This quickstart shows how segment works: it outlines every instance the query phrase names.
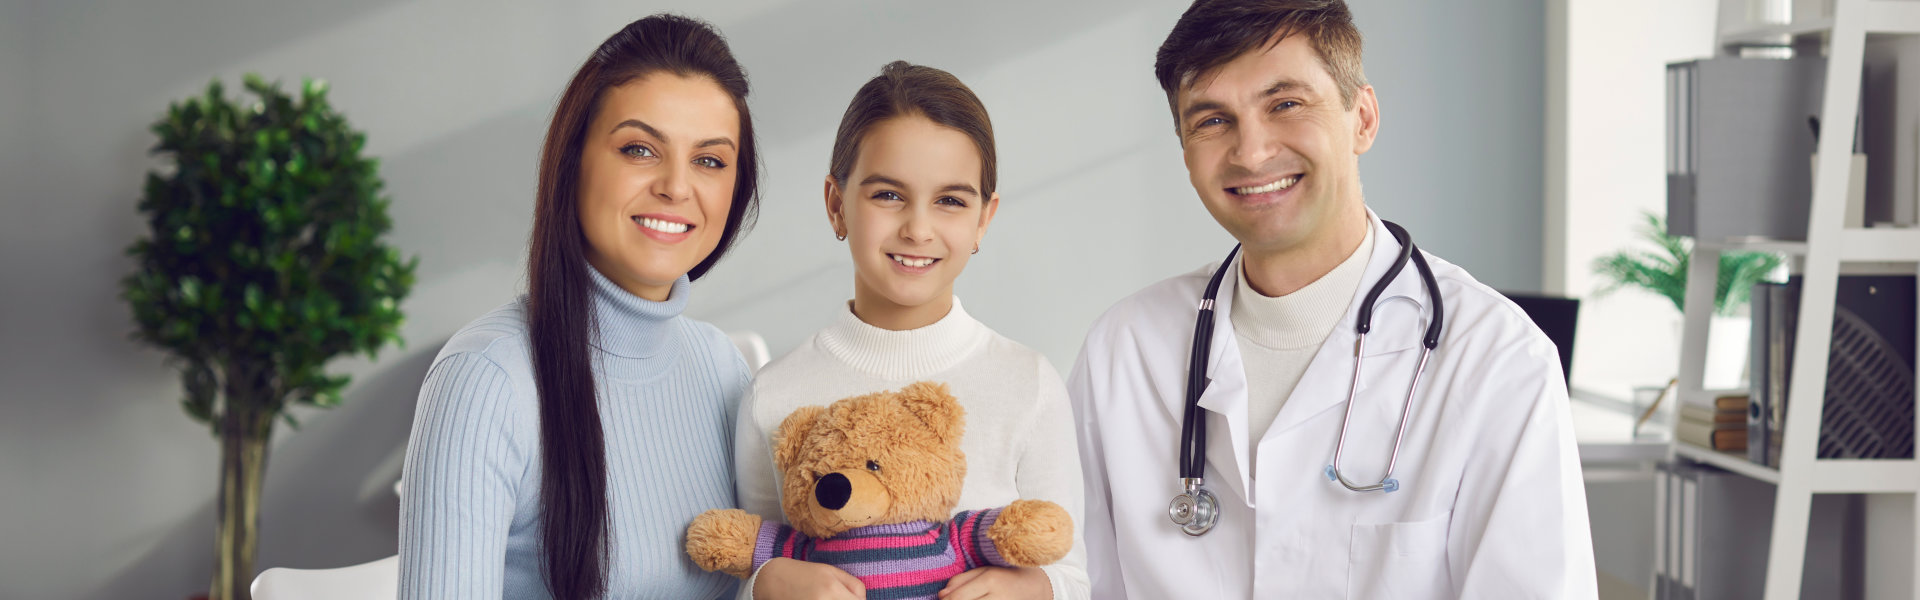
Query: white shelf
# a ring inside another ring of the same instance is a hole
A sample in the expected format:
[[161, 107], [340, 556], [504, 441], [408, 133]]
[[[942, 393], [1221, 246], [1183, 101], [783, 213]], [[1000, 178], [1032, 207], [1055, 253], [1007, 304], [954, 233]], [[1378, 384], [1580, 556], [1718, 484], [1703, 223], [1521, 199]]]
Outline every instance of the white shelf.
[[1920, 3], [1912, 0], [1874, 0], [1866, 3], [1866, 29], [1868, 33], [1883, 34], [1920, 34]]
[[1823, 18], [1800, 22], [1781, 24], [1758, 24], [1724, 32], [1720, 36], [1719, 43], [1724, 46], [1756, 44], [1772, 44], [1781, 42], [1781, 38], [1828, 33], [1833, 27], [1833, 18]]
[[[1746, 250], [1778, 252], [1797, 256], [1805, 292], [1800, 302], [1793, 362], [1787, 366], [1791, 378], [1778, 469], [1751, 463], [1743, 453], [1729, 454], [1678, 442], [1671, 445], [1673, 456], [1721, 468], [1776, 485], [1772, 530], [1766, 549], [1765, 599], [1795, 599], [1801, 587], [1812, 500], [1815, 494], [1848, 493], [1914, 494], [1920, 490], [1920, 464], [1913, 460], [1824, 460], [1817, 458], [1819, 431], [1826, 402], [1825, 390], [1837, 278], [1852, 269], [1892, 267], [1911, 273], [1920, 261], [1920, 228], [1849, 229], [1844, 226], [1850, 173], [1844, 160], [1847, 140], [1831, 136], [1819, 141], [1814, 190], [1809, 202], [1807, 242], [1751, 239], [1704, 241], [1696, 245], [1688, 273], [1679, 370], [1683, 399], [1710, 403], [1711, 391], [1687, 390], [1700, 387], [1719, 261], [1711, 259], [1719, 252]], [[1920, 34], [1920, 0], [1833, 0], [1832, 17], [1785, 24], [1730, 28], [1717, 36], [1722, 47], [1751, 43], [1772, 44], [1818, 34], [1829, 66], [1820, 88], [1822, 96], [1821, 123], [1849, 123], [1857, 117], [1866, 40], [1869, 34]], [[1740, 1], [1722, 0], [1721, 11], [1745, 5]], [[1920, 571], [1920, 553], [1916, 553], [1912, 571]], [[1920, 600], [1920, 584], [1912, 595]]]
[[[1920, 262], [1920, 228], [1909, 227], [1903, 228], [1884, 227], [1886, 228], [1844, 229], [1840, 235], [1840, 261], [1845, 262]], [[1724, 253], [1747, 251], [1771, 252], [1793, 256], [1804, 256], [1809, 249], [1808, 242], [1752, 237], [1699, 241], [1698, 249]]]
[[1907, 228], [1901, 229], [1883, 228], [1876, 229], [1842, 230], [1840, 250], [1842, 261], [1865, 261], [1920, 262], [1920, 229]]
[[[1920, 482], [1920, 465], [1911, 459], [1823, 459], [1815, 461], [1817, 466], [1808, 473], [1809, 485], [1815, 493], [1914, 493]], [[1673, 453], [1693, 461], [1707, 464], [1765, 482], [1778, 485], [1781, 477], [1779, 469], [1753, 463], [1742, 453], [1716, 451], [1685, 442], [1675, 441], [1672, 448]]]
[[1916, 492], [1916, 483], [1920, 483], [1920, 470], [1913, 459], [1824, 459], [1815, 461], [1815, 468], [1809, 471], [1809, 483], [1815, 493], [1912, 493]]
[[[1787, 38], [1828, 34], [1833, 30], [1834, 20], [1830, 17], [1779, 24], [1755, 24], [1720, 32], [1718, 43], [1723, 46], [1776, 44]], [[1920, 34], [1920, 1], [1908, 0], [1872, 0], [1865, 3], [1866, 21], [1866, 34]]]
[[1778, 240], [1754, 237], [1732, 238], [1717, 240], [1702, 240], [1697, 243], [1697, 248], [1722, 252], [1755, 251], [1773, 252], [1790, 255], [1803, 255], [1807, 252], [1808, 244], [1803, 241]]
[[1703, 448], [1686, 442], [1675, 441], [1673, 448], [1674, 453], [1695, 461], [1708, 464], [1758, 480], [1777, 485], [1780, 480], [1780, 473], [1778, 469], [1756, 464], [1748, 460], [1744, 453], [1736, 454]]

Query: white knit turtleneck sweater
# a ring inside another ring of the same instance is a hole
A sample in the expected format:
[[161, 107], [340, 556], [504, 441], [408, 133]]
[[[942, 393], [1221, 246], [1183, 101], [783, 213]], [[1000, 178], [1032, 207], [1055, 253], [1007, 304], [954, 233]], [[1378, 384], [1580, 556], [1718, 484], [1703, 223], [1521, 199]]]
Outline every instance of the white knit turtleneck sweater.
[[[965, 433], [961, 445], [968, 467], [956, 510], [975, 510], [1004, 506], [1018, 499], [1049, 500], [1064, 507], [1076, 523], [1073, 548], [1064, 560], [1044, 568], [1056, 599], [1083, 599], [1090, 596], [1081, 528], [1083, 513], [1083, 485], [1071, 409], [1062, 379], [1042, 354], [996, 333], [966, 313], [957, 297], [948, 315], [931, 325], [907, 331], [888, 331], [863, 322], [844, 306], [836, 323], [820, 331], [790, 353], [762, 367], [742, 402], [735, 439], [739, 507], [764, 518], [782, 519], [779, 476], [771, 460], [770, 435], [798, 407], [829, 404], [843, 398], [902, 388], [917, 381], [945, 382], [965, 410]], [[751, 596], [752, 581], [739, 591], [742, 598]]]
[[1327, 274], [1292, 293], [1277, 297], [1264, 296], [1247, 285], [1243, 261], [1234, 267], [1241, 275], [1231, 305], [1231, 320], [1246, 371], [1250, 473], [1257, 473], [1258, 445], [1322, 345], [1347, 311], [1360, 284], [1373, 249], [1373, 226], [1369, 219], [1363, 240], [1351, 254]]

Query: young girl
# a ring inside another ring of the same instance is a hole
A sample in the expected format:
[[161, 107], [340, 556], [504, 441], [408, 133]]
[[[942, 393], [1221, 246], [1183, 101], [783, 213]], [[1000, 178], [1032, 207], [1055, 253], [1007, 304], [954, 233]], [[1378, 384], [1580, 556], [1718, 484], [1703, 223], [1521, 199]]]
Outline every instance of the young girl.
[[[995, 189], [995, 153], [989, 117], [979, 99], [951, 74], [929, 67], [894, 61], [857, 92], [838, 129], [824, 191], [827, 215], [837, 238], [846, 241], [855, 265], [854, 297], [833, 324], [761, 370], [741, 408], [735, 440], [740, 507], [765, 518], [782, 519], [779, 475], [773, 468], [769, 435], [795, 409], [928, 380], [946, 383], [967, 410], [963, 448], [969, 466], [957, 510], [994, 508], [1019, 499], [1051, 500], [1066, 508], [1076, 521], [1074, 548], [1062, 562], [1037, 569], [979, 568], [954, 577], [939, 593], [939, 598], [1086, 598], [1089, 589], [1078, 523], [1082, 516], [1082, 482], [1069, 404], [1063, 382], [1042, 354], [1000, 335], [969, 316], [953, 293], [954, 282], [979, 246], [1000, 202]], [[741, 591], [758, 599], [858, 597], [864, 591], [857, 579], [833, 567], [774, 558]]]
[[690, 282], [711, 269], [754, 216], [757, 165], [744, 73], [717, 32], [699, 21], [659, 14], [634, 22], [605, 41], [575, 74], [556, 108], [542, 155], [528, 270], [529, 293], [462, 328], [442, 349], [423, 384], [407, 453], [399, 545], [401, 598], [714, 598], [729, 595], [736, 582], [698, 569], [681, 550], [681, 532], [700, 511], [733, 503], [731, 432], [749, 372], [738, 352], [714, 326], [684, 318]]

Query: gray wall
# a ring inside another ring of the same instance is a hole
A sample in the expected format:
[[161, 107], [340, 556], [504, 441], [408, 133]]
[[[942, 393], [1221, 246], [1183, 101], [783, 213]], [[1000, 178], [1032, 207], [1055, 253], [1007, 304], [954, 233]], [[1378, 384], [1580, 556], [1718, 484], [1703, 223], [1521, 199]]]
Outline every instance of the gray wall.
[[[889, 58], [947, 67], [975, 88], [992, 110], [1000, 138], [1004, 207], [959, 292], [977, 317], [1070, 368], [1086, 326], [1109, 304], [1136, 288], [1218, 258], [1231, 244], [1193, 197], [1150, 66], [1154, 50], [1183, 7], [1151, 0], [957, 3], [756, 2], [548, 3], [363, 0], [260, 5], [239, 0], [74, 0], [0, 5], [0, 192], [7, 210], [0, 223], [0, 382], [0, 598], [178, 598], [204, 590], [211, 566], [215, 445], [177, 409], [177, 384], [162, 355], [126, 341], [130, 323], [115, 286], [131, 265], [120, 252], [142, 230], [133, 208], [152, 139], [144, 128], [174, 99], [250, 70], [292, 82], [307, 74], [331, 81], [336, 102], [369, 137], [393, 196], [394, 244], [422, 256], [419, 287], [408, 303], [407, 349], [339, 365], [358, 377], [342, 409], [305, 415], [306, 428], [278, 435], [267, 483], [261, 566], [331, 567], [371, 560], [394, 550], [394, 478], [419, 379], [439, 344], [461, 325], [518, 291], [541, 127], [567, 75], [599, 40], [629, 20], [660, 9], [690, 12], [720, 25], [751, 72], [767, 170], [761, 226], [697, 290], [691, 316], [763, 333], [778, 354], [824, 324], [850, 292], [851, 262], [825, 225], [818, 193], [834, 124], [852, 90]], [[1533, 290], [1540, 281], [1544, 9], [1533, 1], [1368, 1], [1354, 6], [1369, 43], [1365, 62], [1383, 104], [1383, 133], [1362, 167], [1370, 204], [1416, 232], [1425, 248], [1453, 260], [1494, 286]]]

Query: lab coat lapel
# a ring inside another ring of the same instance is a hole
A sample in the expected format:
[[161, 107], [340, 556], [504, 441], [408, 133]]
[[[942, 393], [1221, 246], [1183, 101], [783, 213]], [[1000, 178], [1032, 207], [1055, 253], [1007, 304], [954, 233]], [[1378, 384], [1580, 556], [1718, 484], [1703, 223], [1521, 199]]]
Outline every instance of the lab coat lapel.
[[[1224, 477], [1249, 507], [1254, 507], [1254, 499], [1248, 492], [1250, 484], [1246, 372], [1231, 320], [1234, 286], [1239, 285], [1239, 268], [1235, 265], [1223, 280], [1215, 302], [1217, 322], [1214, 329], [1208, 372], [1210, 382], [1197, 403], [1209, 412], [1208, 462], [1218, 478]], [[1217, 433], [1224, 424], [1227, 435]]]
[[[1209, 379], [1197, 404], [1205, 410], [1208, 436], [1206, 451], [1207, 461], [1205, 479], [1211, 486], [1223, 481], [1244, 499], [1248, 498], [1246, 399], [1245, 372], [1230, 318], [1234, 286], [1239, 279], [1237, 267], [1224, 277], [1216, 296], [1215, 320], [1206, 375]], [[1176, 427], [1183, 422], [1187, 368], [1185, 352], [1177, 370], [1165, 372], [1167, 376], [1154, 378], [1163, 404]], [[1206, 280], [1219, 268], [1220, 263], [1213, 263], [1200, 270], [1199, 284], [1183, 302], [1190, 319], [1184, 322], [1186, 348], [1191, 348], [1191, 331]]]
[[[1326, 340], [1267, 432], [1271, 436], [1295, 427], [1326, 410], [1345, 403], [1353, 376], [1355, 350], [1359, 340], [1356, 329], [1360, 307], [1367, 293], [1391, 267], [1402, 246], [1369, 208], [1370, 222], [1374, 228], [1374, 247], [1360, 284], [1355, 291], [1345, 315]], [[1375, 302], [1374, 325], [1366, 340], [1365, 357], [1370, 358], [1419, 347], [1427, 321], [1427, 297], [1416, 267], [1410, 261]], [[1389, 362], [1369, 360], [1361, 374], [1355, 396], [1365, 392], [1370, 382], [1375, 381]]]

